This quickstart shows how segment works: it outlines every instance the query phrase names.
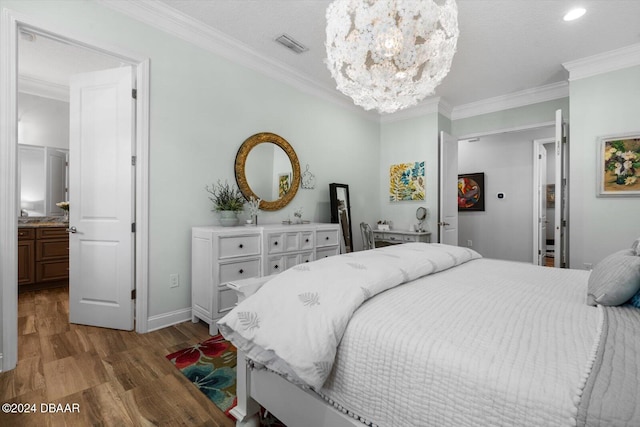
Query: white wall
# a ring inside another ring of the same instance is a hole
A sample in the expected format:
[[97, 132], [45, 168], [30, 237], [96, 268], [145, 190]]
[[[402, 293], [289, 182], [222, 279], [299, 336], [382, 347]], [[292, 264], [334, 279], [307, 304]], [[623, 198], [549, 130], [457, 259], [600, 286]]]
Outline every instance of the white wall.
[[[259, 132], [273, 132], [285, 138], [296, 151], [303, 169], [306, 163], [317, 178], [315, 190], [300, 189], [292, 203], [281, 211], [260, 213], [261, 223], [278, 222], [291, 216], [296, 208], [304, 207], [304, 219], [326, 222], [330, 221], [329, 182], [340, 182], [350, 185], [353, 222], [357, 224], [367, 216], [379, 217], [378, 199], [379, 126], [362, 115], [305, 93], [224, 59], [184, 41], [118, 13], [93, 1], [0, 0], [0, 6], [24, 13], [74, 34], [148, 57], [151, 65], [150, 148], [150, 248], [149, 315], [154, 316], [190, 308], [190, 235], [192, 226], [218, 223], [204, 187], [220, 179], [234, 182], [234, 159], [239, 146], [248, 137]], [[169, 289], [169, 274], [180, 274], [180, 287]], [[356, 250], [363, 246], [356, 241]]]
[[[472, 248], [487, 258], [492, 258], [526, 262], [531, 262], [533, 239], [533, 140], [553, 136], [553, 128], [548, 127], [540, 129], [486, 136], [475, 142], [459, 142], [458, 170], [460, 174], [484, 172], [484, 183], [485, 211], [475, 211], [459, 212], [459, 246], [468, 246], [468, 241], [472, 240]], [[505, 197], [501, 200], [496, 197], [497, 192], [505, 193]]]
[[[380, 220], [391, 220], [394, 229], [405, 230], [417, 223], [416, 214], [417, 207], [425, 207], [429, 209], [428, 228], [432, 233], [432, 242], [437, 240], [437, 230], [436, 225], [437, 219], [438, 187], [438, 135], [439, 113], [432, 113], [422, 117], [409, 119], [382, 124], [380, 128], [380, 162], [376, 171], [379, 181], [379, 190], [377, 197], [380, 202], [379, 216], [376, 216], [375, 206], [372, 206], [366, 218], [372, 227]], [[389, 202], [389, 169], [392, 164], [418, 162], [425, 161], [426, 194], [424, 201], [411, 201]], [[358, 226], [360, 222], [353, 218], [353, 226]], [[353, 192], [350, 192], [351, 196], [353, 204]], [[356, 243], [362, 238], [355, 238]]]
[[65, 149], [69, 149], [69, 103], [52, 99], [19, 92], [18, 97], [18, 107], [19, 129], [18, 139], [20, 144], [52, 147]]
[[570, 268], [583, 268], [584, 263], [595, 264], [609, 254], [617, 250], [630, 247], [631, 243], [640, 235], [640, 197], [614, 198], [596, 198], [597, 158], [597, 138], [603, 136], [624, 133], [640, 133], [640, 65], [620, 70], [577, 80], [571, 82], [570, 87], [571, 122], [570, 149]]

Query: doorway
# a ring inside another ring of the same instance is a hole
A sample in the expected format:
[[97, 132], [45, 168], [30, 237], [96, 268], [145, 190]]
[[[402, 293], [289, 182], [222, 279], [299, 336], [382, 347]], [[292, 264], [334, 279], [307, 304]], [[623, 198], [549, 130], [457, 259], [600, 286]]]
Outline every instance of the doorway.
[[132, 152], [136, 165], [133, 181], [136, 194], [135, 203], [135, 229], [137, 244], [131, 256], [134, 260], [136, 291], [135, 305], [136, 313], [136, 332], [147, 332], [148, 240], [148, 184], [149, 60], [117, 48], [107, 47], [100, 42], [66, 35], [64, 30], [50, 28], [46, 23], [35, 22], [29, 17], [4, 10], [2, 17], [3, 31], [0, 36], [0, 42], [3, 67], [0, 71], [0, 94], [2, 110], [0, 121], [3, 133], [0, 148], [3, 176], [3, 185], [0, 200], [2, 212], [0, 223], [0, 236], [3, 243], [0, 248], [2, 255], [0, 262], [1, 271], [2, 345], [0, 354], [2, 371], [13, 369], [17, 361], [17, 218], [20, 208], [17, 203], [17, 146], [18, 128], [17, 123], [19, 77], [16, 73], [19, 53], [18, 46], [20, 37], [39, 37], [79, 49], [124, 65], [132, 66], [137, 83], [135, 126], [135, 152]]

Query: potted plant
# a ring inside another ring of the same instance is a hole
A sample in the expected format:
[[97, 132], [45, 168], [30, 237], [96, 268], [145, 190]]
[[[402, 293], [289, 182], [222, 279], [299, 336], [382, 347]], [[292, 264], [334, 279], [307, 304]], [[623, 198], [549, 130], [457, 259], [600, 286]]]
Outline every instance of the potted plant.
[[219, 223], [224, 226], [233, 226], [238, 224], [238, 212], [243, 210], [245, 200], [244, 197], [236, 185], [230, 185], [226, 180], [223, 184], [219, 179], [217, 183], [210, 186], [206, 185], [206, 191], [210, 194], [209, 198], [214, 206], [213, 210], [220, 213]]

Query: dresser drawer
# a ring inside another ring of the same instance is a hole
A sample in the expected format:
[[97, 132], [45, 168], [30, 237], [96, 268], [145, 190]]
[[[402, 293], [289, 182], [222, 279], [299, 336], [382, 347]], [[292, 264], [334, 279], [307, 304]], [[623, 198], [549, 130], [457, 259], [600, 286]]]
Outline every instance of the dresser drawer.
[[338, 255], [339, 251], [339, 247], [333, 247], [329, 248], [317, 249], [316, 254], [316, 259], [320, 259], [332, 256]]
[[320, 230], [316, 232], [317, 238], [317, 245], [318, 247], [322, 246], [326, 246], [337, 245], [339, 241], [338, 238], [338, 230]]
[[284, 251], [285, 241], [284, 233], [273, 233], [267, 235], [267, 253], [269, 254], [280, 253]]
[[385, 232], [383, 239], [392, 242], [402, 242], [403, 240], [403, 236], [401, 235], [386, 233]]
[[69, 253], [69, 245], [68, 239], [63, 240], [36, 240], [36, 261], [42, 261], [58, 259], [68, 259]]
[[[287, 268], [285, 256], [281, 256], [279, 257], [272, 257], [268, 259], [267, 264], [267, 268], [266, 275], [270, 275], [277, 274], [283, 271]], [[296, 257], [294, 254], [294, 258]]]
[[308, 250], [313, 248], [314, 247], [314, 243], [313, 232], [301, 232], [300, 239], [300, 249], [303, 250]]
[[260, 244], [260, 235], [247, 235], [245, 236], [219, 237], [219, 258], [222, 259], [243, 256], [249, 256], [258, 255], [261, 253]]
[[219, 270], [219, 275], [220, 275], [218, 283], [224, 283], [230, 281], [260, 276], [260, 259], [253, 259], [244, 261], [221, 264]]
[[35, 239], [35, 229], [31, 228], [18, 228], [18, 240], [31, 240]]
[[406, 242], [418, 242], [419, 240], [418, 236], [409, 235], [405, 235], [401, 237], [403, 237], [403, 241]]

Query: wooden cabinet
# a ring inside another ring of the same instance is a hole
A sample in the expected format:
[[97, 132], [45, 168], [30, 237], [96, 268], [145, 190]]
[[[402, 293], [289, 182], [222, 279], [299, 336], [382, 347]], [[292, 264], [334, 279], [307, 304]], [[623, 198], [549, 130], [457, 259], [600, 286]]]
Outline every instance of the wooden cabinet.
[[22, 285], [43, 284], [66, 280], [69, 276], [69, 252], [68, 235], [65, 227], [43, 227], [41, 228], [19, 228], [18, 233], [18, 283]]
[[209, 333], [214, 336], [218, 331], [216, 324], [237, 302], [236, 294], [226, 286], [227, 282], [248, 278], [265, 276], [279, 273], [295, 265], [339, 253], [339, 224], [305, 224], [303, 225], [267, 225], [255, 227], [193, 227], [192, 232], [192, 321], [197, 322], [199, 318], [209, 324]]

